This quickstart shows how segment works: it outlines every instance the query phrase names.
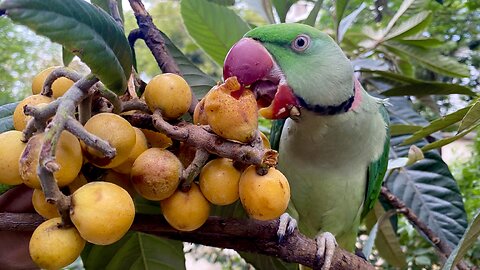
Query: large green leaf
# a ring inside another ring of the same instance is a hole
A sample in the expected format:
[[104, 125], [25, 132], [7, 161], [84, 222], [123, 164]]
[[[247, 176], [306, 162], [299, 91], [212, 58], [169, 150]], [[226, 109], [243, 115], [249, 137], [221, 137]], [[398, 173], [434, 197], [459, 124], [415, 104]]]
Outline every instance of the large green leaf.
[[475, 124], [480, 120], [480, 99], [476, 99], [476, 101], [472, 104], [470, 108], [466, 114], [463, 118], [461, 122], [457, 132], [459, 133], [469, 128]]
[[459, 243], [452, 252], [441, 270], [450, 270], [454, 269], [454, 267], [462, 258], [470, 248], [474, 244], [478, 241], [478, 237], [480, 236], [480, 211], [478, 211], [473, 219]]
[[334, 15], [335, 21], [335, 27], [337, 35], [337, 40], [338, 38], [339, 27], [344, 15], [346, 9], [350, 0], [335, 0], [335, 17]]
[[132, 54], [127, 40], [120, 26], [104, 11], [83, 0], [5, 0], [0, 5], [0, 9], [5, 9], [7, 14], [13, 21], [27, 26], [38, 34], [48, 37], [53, 41], [61, 44], [70, 51], [81, 58], [107, 87], [118, 94], [123, 93], [126, 87], [132, 64]]
[[404, 38], [400, 40], [396, 40], [399, 42], [403, 44], [411, 45], [419, 47], [421, 47], [429, 49], [437, 47], [439, 47], [445, 44], [444, 42], [434, 38], [427, 38], [423, 37], [419, 38], [414, 38], [410, 37], [408, 38]]
[[321, 10], [322, 4], [323, 4], [323, 0], [317, 0], [314, 5], [314, 6], [307, 17], [302, 23], [309, 25], [313, 27], [314, 27], [320, 10]]
[[433, 121], [428, 125], [421, 129], [415, 132], [412, 136], [407, 138], [402, 144], [403, 145], [411, 144], [435, 132], [439, 131], [456, 123], [462, 120], [467, 113], [472, 107], [468, 106], [457, 111], [440, 118]]
[[192, 90], [195, 94], [197, 98], [202, 98], [217, 82], [210, 76], [206, 74], [202, 71], [187, 58], [171, 41], [165, 34], [163, 36], [165, 40], [165, 44], [170, 54], [174, 59], [180, 70], [184, 78], [188, 83]]
[[[464, 209], [462, 197], [455, 180], [449, 170], [447, 165], [443, 161], [437, 151], [430, 151], [425, 153], [425, 159], [421, 160], [414, 164], [398, 170], [392, 173], [387, 179], [385, 183], [389, 190], [403, 201], [419, 218], [423, 222], [439, 236], [441, 240], [446, 242], [449, 246], [454, 247], [458, 244], [467, 226], [466, 214]], [[393, 106], [388, 107], [392, 124], [408, 124], [423, 125], [429, 123], [412, 109], [410, 104], [405, 98], [396, 97], [389, 99]], [[407, 156], [409, 145], [400, 145], [404, 140], [406, 136], [396, 136], [391, 138], [391, 148], [390, 153], [392, 158], [402, 157]], [[428, 141], [422, 140], [415, 143], [419, 147], [424, 146]]]
[[[91, 0], [91, 3], [98, 6], [108, 13], [109, 14], [111, 14], [110, 8], [109, 6], [110, 0]], [[123, 1], [119, 0], [115, 2], [117, 2], [117, 7], [119, 12], [120, 18], [121, 16], [122, 21], [124, 21], [124, 17], [123, 10], [122, 2]]]
[[286, 16], [291, 6], [299, 0], [272, 0], [272, 3], [275, 8], [276, 11], [281, 23], [285, 22]]
[[13, 122], [13, 113], [15, 109], [19, 102], [16, 102], [7, 104], [0, 106], [0, 133], [2, 133], [14, 129]]
[[419, 64], [428, 69], [441, 74], [449, 76], [458, 77], [467, 77], [470, 75], [469, 70], [467, 66], [456, 61], [455, 59], [444, 56], [437, 52], [423, 48], [399, 43], [397, 42], [389, 41], [382, 44], [389, 50], [395, 53], [402, 54], [406, 55], [417, 62]]
[[111, 245], [105, 246], [98, 246], [89, 244], [82, 253], [82, 259], [86, 269], [103, 269], [107, 270], [126, 269], [165, 269], [178, 270], [185, 269], [185, 261], [182, 242], [166, 239], [143, 233], [137, 232], [130, 232], [119, 241]]
[[341, 43], [346, 32], [350, 27], [353, 23], [357, 17], [363, 10], [366, 6], [367, 5], [363, 2], [360, 6], [347, 16], [341, 20], [339, 26], [338, 24], [337, 37], [337, 43]]
[[0, 118], [2, 118], [13, 115], [13, 113], [19, 102], [13, 102], [15, 103], [11, 103], [5, 104], [0, 106]]
[[411, 134], [423, 128], [422, 126], [414, 125], [409, 125], [398, 124], [394, 125], [391, 125], [390, 128], [390, 132], [391, 136], [403, 135], [407, 134]]
[[384, 36], [388, 35], [397, 22], [400, 18], [410, 7], [416, 0], [404, 0], [401, 5], [397, 11], [387, 25], [387, 27], [383, 30], [383, 34]]
[[459, 133], [458, 133], [454, 136], [449, 137], [438, 140], [428, 144], [422, 147], [422, 151], [426, 151], [439, 148], [451, 143], [463, 137], [474, 130], [476, 128], [480, 125], [480, 123], [476, 123], [469, 128]]
[[[373, 209], [367, 215], [364, 220], [365, 224], [370, 232], [368, 240], [370, 243], [372, 235], [375, 242], [375, 245], [381, 257], [394, 267], [405, 268], [406, 264], [406, 257], [404, 252], [402, 251], [398, 237], [391, 223], [384, 219], [388, 216], [384, 216], [386, 212], [378, 200]], [[365, 252], [365, 246], [363, 253], [368, 257]]]
[[373, 73], [379, 75], [384, 78], [387, 78], [392, 80], [397, 81], [403, 84], [413, 84], [425, 82], [428, 82], [420, 80], [407, 76], [402, 75], [397, 73], [387, 71], [377, 70], [366, 70], [362, 69], [361, 72], [368, 73]]
[[408, 19], [392, 29], [384, 39], [384, 40], [395, 39], [399, 39], [417, 34], [418, 33], [428, 26], [432, 18], [431, 11], [423, 11], [409, 18]]
[[181, 0], [181, 13], [184, 23], [189, 34], [202, 49], [219, 65], [223, 66], [224, 59], [228, 51], [232, 46], [236, 42], [250, 29], [249, 25], [232, 10], [227, 7], [215, 4], [205, 0]]
[[14, 129], [13, 122], [13, 116], [5, 116], [7, 117], [0, 118], [0, 133], [6, 132], [7, 131], [12, 130]]
[[382, 95], [389, 96], [402, 96], [409, 95], [413, 96], [436, 95], [442, 95], [459, 94], [473, 96], [477, 94], [468, 87], [456, 84], [445, 83], [431, 82], [423, 82], [421, 83], [410, 84], [392, 88], [386, 91], [382, 92]]

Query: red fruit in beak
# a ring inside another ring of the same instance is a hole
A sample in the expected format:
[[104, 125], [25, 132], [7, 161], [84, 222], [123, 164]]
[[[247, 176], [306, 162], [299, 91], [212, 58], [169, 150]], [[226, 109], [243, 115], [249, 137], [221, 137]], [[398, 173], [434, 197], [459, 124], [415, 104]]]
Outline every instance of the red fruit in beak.
[[224, 63], [223, 75], [224, 79], [234, 76], [236, 76], [239, 82], [243, 85], [249, 85], [263, 78], [269, 73], [273, 66], [273, 61], [271, 56], [261, 43], [250, 38], [243, 38], [231, 48], [226, 57]]

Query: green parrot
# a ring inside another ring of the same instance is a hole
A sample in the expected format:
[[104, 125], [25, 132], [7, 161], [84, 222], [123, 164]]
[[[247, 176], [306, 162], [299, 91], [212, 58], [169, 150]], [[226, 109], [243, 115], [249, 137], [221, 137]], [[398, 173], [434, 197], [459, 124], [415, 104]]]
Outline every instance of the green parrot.
[[260, 114], [269, 119], [287, 119], [274, 122], [271, 135], [273, 145], [278, 145], [279, 155], [278, 169], [290, 180], [291, 197], [288, 213], [280, 218], [279, 238], [289, 233], [298, 225], [300, 232], [317, 239], [318, 256], [325, 256], [324, 269], [329, 269], [336, 244], [350, 251], [354, 249], [359, 225], [362, 217], [372, 208], [379, 194], [388, 161], [389, 139], [389, 119], [384, 105], [387, 101], [370, 96], [355, 77], [351, 63], [331, 37], [315, 28], [301, 24], [279, 24], [258, 27], [250, 31], [231, 48], [225, 59], [224, 68], [224, 78], [236, 76], [240, 83], [255, 93], [260, 110]]

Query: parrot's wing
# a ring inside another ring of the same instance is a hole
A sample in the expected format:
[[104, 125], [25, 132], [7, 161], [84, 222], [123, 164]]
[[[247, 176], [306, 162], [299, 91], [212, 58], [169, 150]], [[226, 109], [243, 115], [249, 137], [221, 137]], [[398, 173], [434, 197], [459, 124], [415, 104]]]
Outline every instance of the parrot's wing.
[[270, 144], [272, 149], [277, 151], [279, 150], [280, 138], [282, 133], [283, 127], [285, 123], [286, 119], [282, 119], [278, 120], [274, 120], [272, 123], [272, 125], [270, 135]]
[[375, 161], [370, 164], [367, 171], [367, 182], [365, 198], [364, 204], [361, 217], [365, 217], [369, 211], [373, 208], [375, 203], [378, 198], [386, 171], [388, 163], [390, 140], [389, 118], [387, 110], [384, 106], [380, 106], [380, 112], [385, 122], [387, 131], [383, 151], [380, 157]]

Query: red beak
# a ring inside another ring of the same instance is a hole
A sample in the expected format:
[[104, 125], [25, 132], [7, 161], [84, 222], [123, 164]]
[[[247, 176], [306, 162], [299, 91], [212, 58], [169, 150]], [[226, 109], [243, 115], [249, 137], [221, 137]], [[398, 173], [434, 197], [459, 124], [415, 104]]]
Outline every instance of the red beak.
[[[250, 38], [243, 38], [232, 46], [225, 59], [223, 73], [224, 80], [235, 75], [242, 86], [250, 86], [251, 90], [255, 93], [260, 110], [260, 114], [266, 118], [271, 119], [277, 119], [291, 117], [291, 109], [298, 106], [298, 102], [291, 89], [286, 82], [286, 78], [266, 48], [259, 42]], [[297, 114], [299, 110], [295, 110]]]

